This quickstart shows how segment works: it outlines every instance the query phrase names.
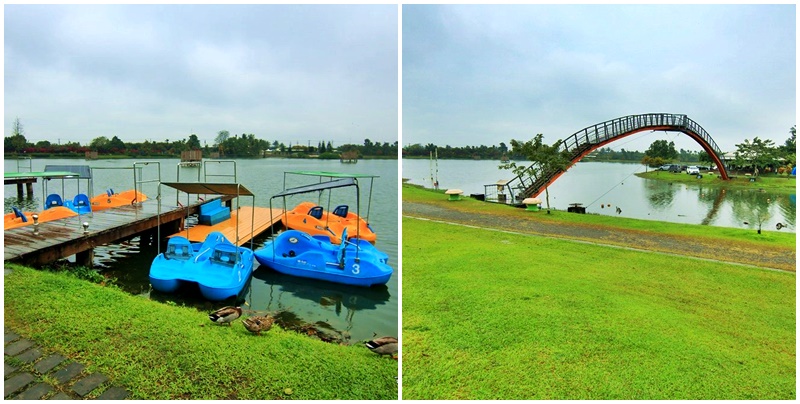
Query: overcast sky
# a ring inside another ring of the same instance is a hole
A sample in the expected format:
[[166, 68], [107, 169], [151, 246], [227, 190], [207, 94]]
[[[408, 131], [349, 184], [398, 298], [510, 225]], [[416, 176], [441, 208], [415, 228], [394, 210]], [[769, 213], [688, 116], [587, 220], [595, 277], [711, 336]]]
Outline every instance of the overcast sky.
[[[589, 126], [623, 116], [657, 112], [684, 114], [702, 126], [724, 151], [735, 151], [735, 144], [756, 137], [774, 140], [777, 145], [783, 144], [796, 120], [796, 26], [795, 5], [644, 5], [515, 5], [510, 6], [408, 5], [403, 6], [403, 132], [402, 145], [430, 143], [455, 146], [508, 144], [510, 139], [528, 140], [541, 132], [549, 144]], [[656, 139], [674, 140], [679, 149], [702, 150], [684, 134], [649, 132], [608, 144], [612, 149], [645, 150]]]
[[4, 129], [9, 137], [14, 119], [19, 118], [28, 142], [77, 140], [85, 145], [98, 136], [117, 136], [124, 141], [187, 139], [192, 132], [211, 145], [218, 132], [226, 129], [233, 135], [252, 133], [262, 140], [317, 144], [319, 140], [361, 144], [365, 140], [394, 143], [398, 138], [398, 5], [240, 5], [236, 6], [194, 5], [93, 5], [65, 6], [43, 5], [4, 5], [5, 62]]

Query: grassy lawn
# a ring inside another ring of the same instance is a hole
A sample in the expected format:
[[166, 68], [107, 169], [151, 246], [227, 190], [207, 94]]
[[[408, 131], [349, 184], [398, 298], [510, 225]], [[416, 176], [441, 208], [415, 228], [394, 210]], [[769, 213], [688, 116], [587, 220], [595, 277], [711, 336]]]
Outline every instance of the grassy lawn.
[[625, 229], [656, 234], [663, 234], [691, 238], [702, 238], [713, 242], [729, 244], [733, 249], [739, 246], [760, 246], [766, 248], [786, 248], [794, 250], [796, 245], [796, 233], [766, 230], [759, 234], [753, 229], [743, 229], [675, 223], [627, 218], [605, 215], [587, 214], [583, 215], [553, 210], [549, 215], [542, 212], [533, 215], [523, 209], [499, 204], [482, 202], [468, 197], [456, 202], [449, 202], [443, 190], [437, 191], [410, 184], [402, 184], [402, 201], [432, 204], [466, 212], [490, 213], [494, 215], [551, 223], [555, 225], [562, 223], [571, 223], [604, 228]]
[[689, 175], [684, 172], [678, 173], [674, 173], [659, 170], [657, 171], [649, 171], [645, 173], [637, 173], [636, 176], [643, 178], [673, 182], [678, 183], [725, 187], [729, 189], [765, 189], [773, 192], [790, 193], [796, 193], [796, 177], [789, 176], [767, 175], [759, 176], [756, 181], [750, 183], [750, 177], [729, 172], [730, 180], [726, 181], [717, 178], [717, 174], [711, 175], [702, 172], [703, 177], [699, 179], [694, 175]]
[[531, 236], [509, 234], [403, 218], [403, 399], [796, 399], [796, 286], [794, 273], [766, 271], [750, 268]]
[[261, 336], [250, 334], [237, 319], [231, 327], [212, 324], [206, 314], [191, 308], [171, 306], [130, 295], [113, 287], [104, 287], [63, 274], [58, 274], [7, 264], [14, 271], [4, 277], [4, 325], [39, 344], [87, 365], [87, 370], [105, 373], [113, 384], [127, 388], [136, 399], [397, 399], [398, 361], [379, 357], [362, 346], [341, 346], [326, 343], [275, 327]]

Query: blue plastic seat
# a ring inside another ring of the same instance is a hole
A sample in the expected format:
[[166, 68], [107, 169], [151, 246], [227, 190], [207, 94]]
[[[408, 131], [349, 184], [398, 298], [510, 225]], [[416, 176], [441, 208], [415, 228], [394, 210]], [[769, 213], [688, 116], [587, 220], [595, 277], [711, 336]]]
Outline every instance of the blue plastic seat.
[[168, 241], [167, 251], [165, 251], [165, 257], [169, 259], [173, 259], [186, 260], [191, 258], [191, 246], [190, 241], [182, 237], [173, 237]]
[[63, 206], [63, 200], [60, 195], [56, 194], [51, 194], [47, 196], [44, 207], [45, 210], [56, 206]]
[[12, 207], [12, 209], [16, 217], [18, 217], [22, 219], [22, 222], [27, 222], [28, 220], [24, 213], [20, 211], [17, 207]]
[[214, 249], [214, 253], [212, 254], [211, 261], [218, 264], [229, 265], [235, 265], [236, 261], [237, 248], [231, 244], [222, 243], [217, 245]]

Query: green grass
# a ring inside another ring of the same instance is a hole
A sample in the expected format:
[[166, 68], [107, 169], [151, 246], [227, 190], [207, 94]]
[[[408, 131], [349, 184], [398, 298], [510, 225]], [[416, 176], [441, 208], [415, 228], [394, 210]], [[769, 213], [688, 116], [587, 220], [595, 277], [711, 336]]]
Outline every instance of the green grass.
[[794, 273], [768, 271], [678, 257], [530, 236], [510, 234], [403, 218], [403, 399], [796, 399], [796, 290]]
[[449, 202], [443, 190], [437, 191], [410, 184], [403, 184], [402, 189], [402, 201], [432, 204], [448, 208], [468, 212], [488, 213], [555, 224], [568, 223], [605, 228], [624, 229], [655, 234], [661, 234], [692, 238], [700, 238], [717, 243], [727, 243], [733, 248], [740, 245], [751, 246], [760, 246], [766, 248], [781, 248], [794, 250], [796, 245], [796, 233], [763, 230], [761, 235], [753, 229], [744, 229], [685, 224], [627, 218], [615, 216], [588, 214], [584, 215], [555, 210], [548, 214], [543, 211], [532, 214], [522, 209], [500, 204], [483, 202], [468, 197], [456, 202]]
[[190, 308], [167, 305], [127, 294], [115, 288], [96, 285], [62, 273], [52, 273], [6, 264], [13, 271], [4, 277], [5, 325], [44, 347], [87, 365], [87, 370], [105, 373], [114, 384], [127, 388], [136, 399], [397, 399], [398, 362], [379, 357], [362, 346], [342, 346], [326, 343], [276, 327], [261, 336], [250, 334], [237, 319], [231, 327], [212, 324], [205, 313]]
[[752, 189], [756, 190], [761, 189], [782, 193], [796, 193], [796, 177], [791, 176], [765, 175], [759, 176], [756, 181], [750, 183], [750, 177], [733, 173], [728, 173], [731, 179], [726, 181], [718, 178], [716, 174], [712, 175], [705, 173], [700, 173], [704, 176], [698, 180], [695, 175], [689, 175], [684, 172], [678, 173], [657, 170], [644, 173], [637, 173], [636, 176], [643, 178], [679, 183], [723, 187], [730, 189]]

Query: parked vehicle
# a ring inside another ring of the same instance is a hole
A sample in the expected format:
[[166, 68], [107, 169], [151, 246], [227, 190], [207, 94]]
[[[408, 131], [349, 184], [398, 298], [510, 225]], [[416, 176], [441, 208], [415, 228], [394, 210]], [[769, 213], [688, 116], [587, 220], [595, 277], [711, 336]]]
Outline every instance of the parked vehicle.
[[694, 175], [698, 175], [700, 172], [699, 168], [696, 166], [688, 166], [686, 170], [687, 174]]

